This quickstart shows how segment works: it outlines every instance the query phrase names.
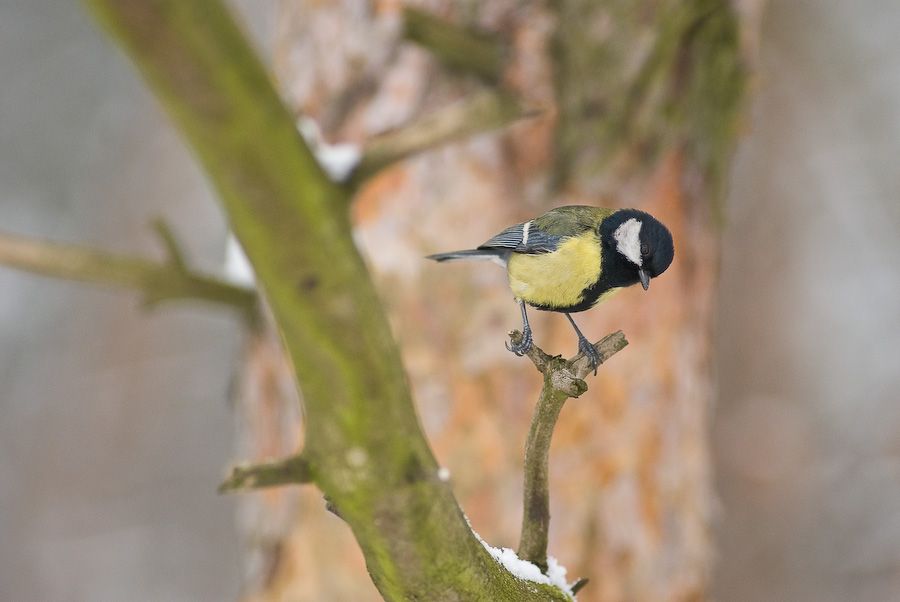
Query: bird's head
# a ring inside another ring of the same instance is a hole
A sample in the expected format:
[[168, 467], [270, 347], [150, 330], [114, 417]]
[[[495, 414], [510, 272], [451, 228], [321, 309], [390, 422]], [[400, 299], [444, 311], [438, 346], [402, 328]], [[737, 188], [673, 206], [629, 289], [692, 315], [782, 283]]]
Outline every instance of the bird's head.
[[663, 224], [647, 213], [632, 209], [621, 209], [605, 219], [601, 226], [601, 240], [613, 253], [618, 274], [619, 286], [626, 286], [640, 282], [646, 291], [649, 287], [650, 279], [657, 277], [668, 268], [674, 258], [674, 247], [671, 233]]

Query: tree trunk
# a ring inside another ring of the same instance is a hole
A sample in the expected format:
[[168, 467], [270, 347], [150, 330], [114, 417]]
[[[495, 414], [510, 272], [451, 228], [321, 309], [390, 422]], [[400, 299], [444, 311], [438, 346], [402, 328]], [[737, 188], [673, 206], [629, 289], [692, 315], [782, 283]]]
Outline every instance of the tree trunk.
[[[745, 88], [746, 36], [734, 5], [722, 0], [524, 2], [454, 3], [436, 0], [421, 6], [450, 21], [494, 32], [509, 47], [501, 84], [542, 113], [502, 132], [475, 137], [415, 157], [381, 174], [359, 189], [353, 210], [356, 240], [362, 245], [398, 336], [422, 423], [474, 528], [491, 544], [515, 548], [521, 516], [522, 448], [542, 380], [526, 360], [514, 357], [503, 346], [507, 331], [517, 326], [518, 314], [499, 271], [487, 266], [451, 267], [426, 263], [423, 254], [476, 245], [506, 225], [527, 219], [559, 204], [633, 206], [652, 212], [673, 230], [676, 262], [646, 293], [634, 287], [580, 318], [580, 326], [593, 337], [621, 327], [633, 343], [605, 367], [586, 395], [570, 402], [559, 420], [550, 464], [551, 500], [550, 552], [569, 568], [569, 578], [590, 577], [580, 600], [691, 600], [704, 598], [712, 554], [710, 536], [713, 502], [707, 436], [712, 387], [710, 344], [718, 252], [717, 219]], [[316, 118], [329, 142], [361, 143], [484, 87], [485, 73], [465, 74], [403, 39], [402, 12], [392, 3], [326, 3], [299, 0], [282, 4], [274, 69], [295, 114]], [[346, 524], [325, 514], [315, 492], [302, 491], [290, 517], [269, 533], [264, 574], [259, 571], [246, 599], [378, 600]], [[532, 313], [537, 342], [549, 352], [569, 355], [575, 347], [569, 327], [559, 315]], [[296, 494], [281, 491], [264, 494], [270, 499]], [[266, 402], [250, 413], [268, 411]]]

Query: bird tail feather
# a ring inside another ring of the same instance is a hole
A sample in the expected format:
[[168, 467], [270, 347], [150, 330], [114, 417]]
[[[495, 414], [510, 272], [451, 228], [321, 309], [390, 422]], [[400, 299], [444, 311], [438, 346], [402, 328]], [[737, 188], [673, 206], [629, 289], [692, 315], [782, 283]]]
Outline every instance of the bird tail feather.
[[489, 260], [503, 264], [505, 264], [505, 252], [494, 249], [471, 249], [430, 255], [426, 258], [440, 262], [462, 260]]

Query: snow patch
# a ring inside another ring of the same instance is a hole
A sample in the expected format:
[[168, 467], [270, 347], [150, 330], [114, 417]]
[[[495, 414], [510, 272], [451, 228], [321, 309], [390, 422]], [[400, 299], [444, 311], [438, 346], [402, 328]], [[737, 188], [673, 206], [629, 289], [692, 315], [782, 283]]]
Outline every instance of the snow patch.
[[547, 560], [548, 568], [547, 575], [551, 583], [574, 597], [574, 596], [571, 592], [570, 586], [566, 579], [567, 573], [567, 568], [561, 565], [555, 557], [548, 555]]
[[329, 144], [323, 137], [318, 123], [313, 119], [306, 117], [301, 117], [297, 123], [297, 127], [309, 147], [318, 161], [320, 165], [331, 178], [337, 181], [343, 181], [347, 179], [360, 160], [362, 154], [360, 146], [348, 143], [336, 144]]
[[251, 265], [241, 245], [233, 234], [229, 234], [226, 244], [226, 253], [224, 270], [227, 277], [232, 283], [248, 286], [253, 286], [255, 282], [255, 274]]
[[[486, 543], [477, 532], [472, 529], [473, 534], [493, 558], [512, 574], [519, 579], [541, 584], [554, 586], [564, 592], [573, 600], [576, 600], [566, 580], [567, 569], [559, 563], [555, 557], [548, 555], [547, 561], [548, 565], [548, 570], [547, 574], [542, 573], [539, 567], [532, 563], [521, 559], [510, 548], [495, 548]], [[471, 530], [471, 524], [466, 516], [466, 520]]]
[[[340, 181], [346, 180], [361, 159], [361, 148], [354, 144], [330, 144], [324, 140], [317, 122], [311, 118], [301, 117], [297, 123], [297, 127], [322, 168], [333, 180]], [[229, 235], [226, 247], [225, 270], [226, 275], [236, 284], [251, 286], [255, 284], [255, 274], [240, 244], [233, 235]]]

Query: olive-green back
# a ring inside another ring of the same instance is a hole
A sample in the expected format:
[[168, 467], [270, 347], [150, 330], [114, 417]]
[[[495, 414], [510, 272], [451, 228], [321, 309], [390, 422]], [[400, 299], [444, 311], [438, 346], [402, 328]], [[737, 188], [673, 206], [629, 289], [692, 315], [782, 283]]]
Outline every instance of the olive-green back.
[[552, 210], [533, 220], [533, 226], [548, 234], [563, 237], [570, 237], [596, 228], [601, 221], [613, 213], [612, 209], [587, 206], [563, 206]]

